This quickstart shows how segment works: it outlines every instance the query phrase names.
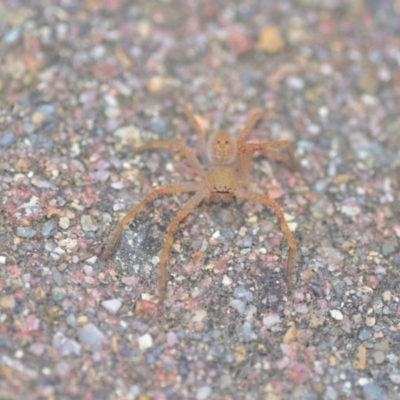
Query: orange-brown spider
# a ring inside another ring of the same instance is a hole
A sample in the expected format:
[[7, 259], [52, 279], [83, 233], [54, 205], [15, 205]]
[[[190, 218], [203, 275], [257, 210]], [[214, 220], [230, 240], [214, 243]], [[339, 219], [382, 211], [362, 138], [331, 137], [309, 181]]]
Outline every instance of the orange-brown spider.
[[[195, 192], [194, 196], [189, 199], [179, 211], [168, 227], [166, 239], [161, 252], [160, 263], [159, 304], [164, 302], [166, 290], [166, 263], [173, 240], [174, 235], [180, 222], [206, 198], [216, 201], [230, 202], [234, 198], [251, 201], [273, 208], [278, 218], [289, 246], [289, 253], [287, 267], [287, 277], [289, 288], [293, 290], [292, 274], [296, 251], [296, 242], [290, 231], [282, 211], [278, 204], [267, 196], [249, 190], [249, 164], [255, 152], [261, 152], [267, 156], [271, 156], [293, 169], [298, 167], [290, 141], [284, 140], [262, 143], [244, 143], [247, 135], [261, 117], [260, 110], [254, 113], [239, 135], [237, 141], [229, 134], [225, 132], [218, 132], [210, 136], [206, 145], [203, 132], [197, 120], [187, 107], [182, 105], [183, 110], [196, 132], [198, 141], [198, 151], [205, 165], [201, 164], [190, 148], [179, 142], [154, 141], [137, 148], [138, 152], [157, 149], [177, 149], [184, 155], [189, 163], [202, 179], [202, 182], [192, 182], [173, 184], [158, 188], [150, 193], [121, 219], [109, 247], [102, 252], [100, 259], [105, 260], [111, 256], [117, 245], [124, 227], [150, 202], [162, 195]], [[277, 148], [286, 148], [289, 158], [280, 152], [275, 150]]]

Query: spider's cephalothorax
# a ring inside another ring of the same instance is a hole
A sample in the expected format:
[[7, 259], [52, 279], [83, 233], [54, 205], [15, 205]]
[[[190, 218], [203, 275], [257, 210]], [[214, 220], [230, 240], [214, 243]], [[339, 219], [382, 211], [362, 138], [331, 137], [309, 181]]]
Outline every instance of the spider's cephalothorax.
[[[294, 170], [298, 167], [290, 142], [285, 140], [261, 143], [246, 143], [245, 140], [249, 132], [261, 117], [261, 112], [255, 112], [241, 132], [237, 140], [225, 132], [219, 132], [211, 135], [206, 145], [203, 131], [196, 119], [186, 106], [181, 107], [196, 130], [198, 142], [198, 152], [202, 160], [206, 160], [203, 166], [189, 147], [179, 142], [154, 141], [135, 149], [139, 152], [163, 148], [180, 150], [190, 164], [202, 179], [200, 182], [190, 182], [168, 185], [157, 189], [148, 194], [142, 201], [125, 215], [119, 223], [109, 247], [104, 250], [100, 258], [104, 260], [111, 256], [117, 245], [124, 227], [149, 203], [159, 196], [168, 194], [195, 193], [179, 211], [168, 227], [166, 239], [160, 257], [160, 283], [159, 304], [163, 303], [166, 290], [166, 263], [173, 240], [174, 235], [180, 222], [205, 199], [216, 201], [228, 202], [235, 198], [259, 203], [274, 209], [289, 245], [289, 254], [287, 268], [287, 276], [289, 288], [294, 289], [292, 274], [296, 251], [296, 243], [289, 229], [281, 209], [278, 204], [267, 196], [249, 190], [249, 164], [254, 154], [259, 151], [282, 162]], [[286, 148], [289, 157], [276, 150], [276, 148]]]

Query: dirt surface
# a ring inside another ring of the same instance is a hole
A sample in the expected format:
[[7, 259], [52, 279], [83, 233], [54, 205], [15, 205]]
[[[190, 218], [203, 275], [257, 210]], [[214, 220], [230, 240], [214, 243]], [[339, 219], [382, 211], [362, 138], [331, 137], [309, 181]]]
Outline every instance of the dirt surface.
[[[0, 4], [0, 341], [0, 399], [329, 399], [399, 399], [400, 383], [400, 160], [400, 1], [289, 0], [283, 1], [91, 0], [5, 1]], [[159, 257], [168, 224], [189, 196], [166, 196], [153, 201], [125, 230], [115, 255], [103, 263], [98, 257], [122, 216], [152, 190], [167, 183], [199, 179], [179, 153], [163, 150], [136, 154], [134, 148], [153, 139], [178, 140], [196, 148], [196, 134], [176, 102], [187, 104], [205, 131], [227, 130], [236, 136], [257, 107], [266, 115], [249, 136], [250, 141], [290, 139], [302, 169], [295, 173], [276, 161], [255, 156], [251, 173], [254, 189], [271, 197], [281, 205], [298, 245], [294, 292], [289, 291], [285, 274], [288, 246], [274, 212], [254, 203], [201, 204], [178, 229], [168, 263], [168, 285], [165, 307], [157, 307]]]

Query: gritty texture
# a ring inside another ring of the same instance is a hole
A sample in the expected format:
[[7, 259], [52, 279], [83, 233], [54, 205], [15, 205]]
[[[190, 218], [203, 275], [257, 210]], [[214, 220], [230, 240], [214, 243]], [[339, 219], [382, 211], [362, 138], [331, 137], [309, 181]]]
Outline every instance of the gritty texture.
[[[95, 0], [22, 1], [7, 0], [0, 3], [0, 399], [8, 399], [326, 399], [400, 399], [400, 383], [400, 23], [400, 1], [290, 0], [279, 1]], [[135, 147], [154, 139], [179, 140], [195, 148], [197, 136], [175, 102], [186, 103], [206, 131], [226, 130], [236, 135], [257, 107], [266, 113], [248, 140], [291, 140], [301, 167], [296, 173], [277, 162], [256, 155], [251, 169], [254, 188], [279, 202], [298, 243], [295, 277], [296, 291], [289, 293], [286, 280], [287, 244], [274, 213], [254, 203], [202, 204], [179, 227], [168, 262], [167, 296], [164, 307], [156, 307], [159, 256], [168, 224], [188, 196], [168, 196], [155, 200], [125, 229], [115, 255], [103, 263], [98, 257], [120, 218], [151, 190], [166, 183], [196, 180], [195, 173], [178, 153], [164, 150], [135, 154]]]

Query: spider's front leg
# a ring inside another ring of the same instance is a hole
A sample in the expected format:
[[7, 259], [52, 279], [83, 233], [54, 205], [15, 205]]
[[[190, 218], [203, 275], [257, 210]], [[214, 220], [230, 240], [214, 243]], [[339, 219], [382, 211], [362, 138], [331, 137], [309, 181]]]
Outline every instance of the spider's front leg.
[[204, 173], [202, 165], [200, 163], [189, 147], [183, 144], [178, 142], [157, 141], [153, 141], [136, 148], [132, 149], [136, 152], [142, 152], [150, 150], [165, 149], [175, 149], [180, 151], [184, 156], [187, 160], [190, 165], [201, 177]]
[[119, 223], [109, 246], [105, 248], [100, 256], [100, 260], [105, 260], [109, 258], [113, 253], [118, 243], [123, 230], [128, 223], [148, 204], [158, 197], [163, 195], [172, 194], [195, 192], [199, 190], [199, 185], [195, 183], [182, 183], [180, 184], [175, 184], [162, 187], [155, 190], [147, 195], [138, 205], [133, 208], [121, 219]]
[[168, 227], [166, 239], [160, 256], [160, 272], [159, 295], [159, 305], [163, 304], [165, 298], [166, 290], [167, 279], [166, 268], [166, 262], [168, 258], [169, 252], [172, 245], [174, 239], [174, 235], [180, 222], [182, 222], [188, 215], [191, 212], [201, 203], [206, 196], [206, 191], [203, 189], [194, 195], [179, 211]]

